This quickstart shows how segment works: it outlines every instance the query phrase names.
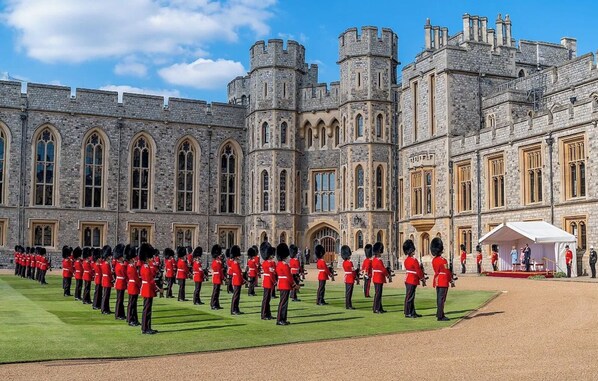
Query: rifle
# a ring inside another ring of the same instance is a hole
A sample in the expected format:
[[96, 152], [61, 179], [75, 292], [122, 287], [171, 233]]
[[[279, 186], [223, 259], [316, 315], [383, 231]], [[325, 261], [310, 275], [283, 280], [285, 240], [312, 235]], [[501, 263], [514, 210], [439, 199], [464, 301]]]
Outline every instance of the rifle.
[[305, 277], [308, 273], [305, 269], [305, 264], [302, 262], [300, 265], [300, 274], [301, 280], [303, 280], [304, 281], [306, 277]]
[[422, 286], [424, 287], [427, 285], [426, 282], [429, 278], [429, 277], [425, 271], [425, 269], [422, 258], [422, 254], [420, 251], [419, 256], [420, 260], [419, 262], [420, 268], [423, 274], [424, 275], [422, 279], [420, 279]]
[[335, 277], [337, 274], [334, 269], [334, 261], [331, 261], [328, 267], [330, 274], [331, 281], [335, 281]]
[[359, 258], [357, 267], [354, 271], [354, 275], [356, 282], [357, 285], [360, 285], [360, 273], [361, 273], [360, 269], [361, 267], [360, 260]]
[[449, 270], [451, 273], [451, 279], [450, 281], [451, 287], [455, 287], [455, 282], [458, 278], [455, 274], [453, 270], [453, 266], [454, 256], [452, 252], [452, 250], [449, 255]]
[[389, 261], [388, 259], [386, 268], [387, 274], [387, 276], [389, 283], [392, 283], [392, 279], [395, 275], [394, 271], [391, 268], [390, 263], [390, 259]]

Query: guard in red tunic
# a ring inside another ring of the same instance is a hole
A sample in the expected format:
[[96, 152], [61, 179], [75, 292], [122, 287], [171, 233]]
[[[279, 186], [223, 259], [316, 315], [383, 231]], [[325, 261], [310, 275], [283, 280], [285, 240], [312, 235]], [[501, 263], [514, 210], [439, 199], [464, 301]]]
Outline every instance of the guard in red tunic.
[[370, 244], [366, 244], [364, 250], [365, 258], [362, 266], [362, 270], [364, 281], [363, 288], [364, 286], [364, 294], [366, 298], [371, 297], [370, 292], [372, 277], [372, 245]]
[[404, 266], [406, 273], [406, 277], [405, 281], [406, 291], [404, 306], [404, 313], [406, 318], [415, 318], [422, 317], [422, 315], [417, 314], [414, 303], [415, 299], [416, 289], [419, 284], [424, 278], [424, 274], [417, 259], [414, 256], [416, 249], [412, 239], [407, 239], [403, 245], [403, 251], [406, 257], [404, 262]]
[[481, 274], [482, 268], [482, 262], [483, 258], [481, 245], [477, 245], [476, 248], [476, 257], [477, 273], [480, 274]]
[[194, 250], [192, 246], [186, 246], [186, 254], [187, 252], [186, 259], [188, 267], [188, 279], [192, 279], [193, 277], [193, 265], [194, 261], [193, 256], [193, 252]]
[[36, 263], [36, 273], [34, 276], [34, 280], [38, 281], [39, 282], [41, 278], [41, 269], [43, 260], [41, 255], [35, 251], [36, 250], [32, 247], [28, 248], [30, 253], [35, 257]]
[[152, 261], [152, 255], [154, 251], [153, 247], [146, 243], [143, 243], [139, 249], [139, 259], [143, 264], [140, 269], [141, 287], [140, 294], [144, 298], [141, 329], [143, 334], [155, 334], [159, 332], [151, 328], [153, 298], [157, 296], [157, 288], [154, 280], [155, 272], [151, 269], [148, 262]]
[[355, 309], [352, 305], [352, 297], [356, 275], [356, 271], [354, 268], [353, 262], [351, 261], [351, 257], [352, 253], [350, 247], [344, 244], [341, 248], [341, 257], [343, 260], [344, 280], [345, 286], [345, 305], [346, 309], [351, 310]]
[[231, 269], [231, 282], [233, 289], [231, 304], [231, 315], [238, 315], [242, 314], [239, 307], [240, 301], [241, 289], [244, 283], [243, 275], [240, 264], [241, 256], [241, 251], [239, 246], [235, 245], [230, 249], [230, 254], [231, 260], [229, 269]]
[[36, 279], [35, 278], [36, 272], [36, 255], [33, 253], [31, 253], [30, 258], [29, 267], [28, 272], [29, 270], [28, 278], [32, 280]]
[[315, 245], [314, 252], [317, 259], [318, 281], [317, 299], [316, 304], [319, 305], [325, 305], [329, 304], [325, 301], [325, 293], [326, 281], [330, 279], [331, 274], [330, 270], [323, 258], [325, 254], [325, 248], [321, 245]]
[[96, 310], [101, 309], [102, 301], [102, 269], [101, 265], [102, 261], [102, 250], [98, 248], [93, 249], [94, 273], [94, 285], [95, 283], [93, 302], [93, 309]]
[[14, 258], [13, 262], [15, 266], [14, 276], [15, 275], [16, 277], [19, 273], [20, 269], [20, 245], [16, 245], [14, 251]]
[[494, 244], [492, 246], [491, 260], [491, 264], [493, 269], [493, 271], [498, 271], [498, 262], [499, 256], [498, 252], [499, 248], [498, 245]]
[[257, 282], [258, 268], [255, 260], [257, 253], [254, 247], [250, 247], [247, 251], [247, 256], [248, 258], [247, 263], [246, 270], [248, 277], [248, 296], [256, 296], [255, 289]]
[[566, 251], [565, 254], [565, 258], [567, 270], [567, 277], [570, 278], [571, 276], [571, 271], [573, 256], [573, 254], [568, 245], [565, 246]]
[[[63, 296], [71, 296], [71, 285], [73, 274], [73, 266], [71, 258], [70, 259], [72, 252], [72, 248], [67, 246], [63, 246], [62, 251], [62, 265], [63, 287]], [[30, 263], [30, 258], [28, 260]]]
[[222, 248], [217, 244], [212, 247], [211, 251], [211, 255], [213, 259], [211, 264], [212, 272], [212, 278], [213, 288], [210, 305], [212, 310], [217, 310], [222, 309], [219, 302], [219, 298], [224, 276], [223, 272], [222, 255]]
[[43, 247], [37, 247], [35, 250], [38, 255], [39, 253], [40, 259], [40, 268], [41, 272], [40, 276], [40, 280], [39, 280], [42, 285], [48, 284], [46, 281], [46, 274], [49, 268], [50, 264], [49, 260], [46, 256], [46, 249]]
[[112, 249], [109, 245], [105, 245], [102, 249], [102, 260], [100, 265], [102, 273], [102, 295], [101, 314], [109, 315], [113, 313], [110, 309], [110, 300], [111, 290], [113, 286], [113, 279], [112, 256]]
[[186, 247], [179, 247], [177, 250], [178, 261], [177, 262], [177, 271], [176, 278], [179, 284], [178, 301], [186, 301], [185, 294], [185, 281], [188, 276], [188, 265], [186, 259]]
[[204, 281], [204, 270], [202, 265], [201, 258], [203, 253], [203, 249], [199, 246], [194, 249], [193, 254], [193, 265], [192, 269], [193, 273], [193, 280], [195, 284], [195, 287], [193, 295], [193, 305], [199, 305], [204, 304], [201, 300], [200, 294], [202, 285]]
[[461, 244], [460, 247], [461, 251], [460, 253], [461, 273], [464, 274], [466, 273], [466, 265], [467, 257], [466, 246], [463, 244]]
[[232, 249], [228, 248], [225, 250], [226, 264], [226, 276], [225, 281], [227, 288], [227, 293], [232, 295], [233, 291], [232, 278], [232, 271], [233, 259], [231, 256], [231, 250]]
[[131, 248], [130, 245], [126, 245], [125, 250], [125, 256], [128, 263], [127, 266], [127, 292], [129, 296], [127, 310], [127, 323], [131, 326], [139, 326], [138, 313], [137, 307], [138, 303], [138, 298], [142, 284], [139, 275], [137, 265], [138, 258], [137, 257], [136, 248]]
[[32, 254], [31, 256], [28, 252], [25, 257], [25, 262], [24, 267], [25, 265], [25, 271], [24, 273], [26, 278], [31, 278], [31, 262]]
[[91, 297], [90, 293], [91, 283], [93, 279], [94, 274], [93, 269], [93, 263], [91, 259], [91, 255], [92, 253], [90, 248], [86, 247], [82, 249], [82, 265], [83, 271], [82, 278], [84, 286], [83, 287], [82, 304], [91, 304]]
[[280, 299], [277, 314], [277, 325], [287, 325], [291, 323], [287, 319], [288, 303], [291, 290], [297, 288], [298, 284], [294, 280], [290, 267], [284, 260], [289, 257], [290, 253], [289, 247], [284, 243], [280, 243], [276, 249], [276, 255], [278, 262], [276, 266], [276, 273], [278, 281], [278, 286], [280, 293]]
[[433, 256], [432, 264], [434, 271], [433, 285], [436, 289], [437, 293], [437, 311], [436, 316], [438, 321], [446, 321], [450, 320], [444, 313], [444, 307], [448, 291], [449, 283], [452, 283], [452, 274], [449, 268], [447, 260], [442, 257], [443, 251], [443, 242], [439, 237], [435, 237], [430, 244], [430, 251]]
[[79, 246], [72, 250], [73, 264], [75, 283], [75, 301], [82, 301], [83, 274], [83, 262], [81, 258], [82, 250]]
[[301, 300], [297, 296], [300, 283], [301, 285], [301, 279], [300, 274], [301, 266], [299, 258], [297, 258], [298, 254], [298, 247], [294, 245], [290, 245], [289, 250], [290, 254], [289, 255], [290, 259], [289, 261], [289, 265], [294, 284], [296, 285], [296, 287], [292, 287], [290, 291], [290, 299], [296, 302]]
[[383, 252], [383, 244], [380, 242], [376, 242], [373, 246], [373, 252], [372, 267], [373, 275], [372, 280], [374, 284], [375, 292], [373, 306], [373, 312], [378, 314], [387, 312], [383, 308], [382, 304], [382, 300], [383, 286], [387, 279], [390, 275], [387, 270], [382, 261], [381, 256]]
[[165, 264], [165, 276], [167, 285], [166, 298], [173, 298], [173, 294], [172, 289], [175, 281], [176, 271], [176, 263], [174, 257], [174, 251], [170, 248], [164, 248]]
[[116, 280], [115, 281], [115, 286], [117, 297], [115, 307], [115, 319], [120, 320], [125, 320], [126, 318], [124, 303], [124, 294], [128, 287], [127, 276], [128, 263], [126, 262], [124, 257], [126, 248], [123, 244], [118, 244], [114, 250], [114, 259], [116, 260], [114, 270]]
[[270, 303], [272, 296], [272, 292], [276, 279], [275, 267], [272, 267], [273, 259], [276, 251], [267, 241], [260, 244], [260, 254], [263, 260], [262, 266], [264, 279], [262, 283], [263, 289], [263, 296], [261, 308], [261, 320], [271, 320], [272, 318]]

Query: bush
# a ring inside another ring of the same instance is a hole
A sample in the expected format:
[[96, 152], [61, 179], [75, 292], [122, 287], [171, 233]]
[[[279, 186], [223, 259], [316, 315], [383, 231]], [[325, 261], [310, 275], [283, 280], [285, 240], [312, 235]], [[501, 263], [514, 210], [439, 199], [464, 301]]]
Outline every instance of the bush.
[[547, 278], [543, 275], [535, 275], [533, 276], [528, 277], [528, 279], [537, 280], [542, 280]]
[[556, 272], [554, 275], [555, 278], [562, 278], [566, 277], [566, 273], [562, 272]]

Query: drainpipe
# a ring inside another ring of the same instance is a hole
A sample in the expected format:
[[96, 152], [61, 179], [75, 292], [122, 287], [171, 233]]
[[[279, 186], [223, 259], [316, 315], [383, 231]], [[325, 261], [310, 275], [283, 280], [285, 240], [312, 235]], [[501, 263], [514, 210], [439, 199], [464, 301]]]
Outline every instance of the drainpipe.
[[553, 175], [554, 177], [553, 168], [553, 149], [554, 139], [551, 132], [547, 139], [546, 137], [546, 142], [548, 146], [549, 150], [549, 172], [550, 196], [551, 218], [550, 223], [554, 225], [554, 198]]
[[449, 160], [448, 166], [449, 174], [449, 213], [450, 217], [449, 222], [449, 232], [450, 230], [449, 239], [449, 254], [452, 264], [454, 244], [454, 172], [453, 170], [454, 164], [452, 160]]
[[[208, 201], [212, 196], [213, 198], [211, 182], [212, 170], [211, 164], [212, 152], [212, 127], [208, 125], [208, 186], [208, 198], [207, 217], [206, 222], [207, 220], [207, 228], [206, 226], [208, 249], [211, 247], [211, 234], [210, 229], [211, 205], [212, 203]], [[215, 205], [217, 209], [220, 205]]]
[[119, 117], [117, 121], [118, 137], [118, 144], [117, 167], [118, 172], [117, 179], [117, 191], [116, 200], [117, 204], [116, 213], [116, 243], [120, 242], [120, 205], [121, 187], [120, 189], [121, 183], [121, 158], [122, 152], [121, 148], [122, 142], [122, 133], [123, 123], [122, 118]]
[[26, 148], [28, 124], [28, 118], [27, 107], [26, 105], [21, 108], [20, 120], [21, 119], [21, 151], [20, 174], [19, 185], [17, 225], [18, 227], [18, 243], [24, 245], [25, 233], [25, 214], [24, 210], [25, 206], [25, 190], [26, 168]]
[[481, 214], [482, 210], [481, 199], [481, 169], [480, 154], [479, 150], [476, 150], [476, 172], [477, 180], [476, 178], [477, 188], [477, 236], [479, 241], [481, 234], [481, 227], [482, 219]]

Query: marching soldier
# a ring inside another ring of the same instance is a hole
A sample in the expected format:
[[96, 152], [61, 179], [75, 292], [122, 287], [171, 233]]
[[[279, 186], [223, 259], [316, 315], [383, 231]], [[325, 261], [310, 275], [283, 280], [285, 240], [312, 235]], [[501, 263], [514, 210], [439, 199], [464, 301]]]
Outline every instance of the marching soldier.
[[482, 253], [482, 249], [480, 245], [477, 245], [476, 248], [476, 253], [477, 251], [476, 257], [477, 273], [480, 274], [481, 274], [482, 268], [482, 262], [483, 258]]
[[275, 249], [266, 241], [260, 245], [260, 254], [263, 260], [262, 266], [264, 279], [262, 283], [263, 291], [263, 296], [261, 310], [261, 320], [271, 320], [272, 318], [270, 306], [271, 296], [272, 298], [272, 292], [275, 282], [275, 267], [272, 267], [272, 260], [275, 254]]
[[420, 282], [425, 281], [423, 272], [418, 261], [414, 256], [416, 249], [412, 239], [407, 239], [403, 245], [403, 251], [406, 256], [404, 263], [404, 267], [406, 272], [406, 277], [405, 281], [406, 291], [404, 306], [404, 313], [406, 318], [415, 318], [422, 317], [422, 315], [416, 313], [415, 304], [414, 305], [416, 289]]
[[28, 277], [29, 279], [33, 280], [35, 279], [36, 271], [36, 255], [33, 253], [31, 253], [29, 263], [28, 273]]
[[344, 244], [341, 248], [341, 257], [343, 260], [344, 280], [345, 286], [345, 305], [346, 309], [351, 310], [355, 309], [352, 305], [352, 297], [356, 275], [356, 271], [360, 271], [353, 268], [353, 263], [350, 259], [352, 254], [350, 247]]
[[255, 289], [257, 282], [258, 268], [255, 259], [257, 255], [256, 251], [254, 247], [250, 247], [247, 251], [247, 257], [248, 257], [246, 270], [248, 275], [249, 280], [248, 287], [248, 296], [256, 296]]
[[178, 301], [186, 301], [185, 294], [185, 282], [188, 276], [188, 266], [186, 260], [186, 247], [178, 247], [177, 252], [178, 259], [177, 264], [177, 271], [176, 278], [179, 284]]
[[127, 276], [128, 268], [128, 264], [125, 260], [126, 247], [120, 244], [115, 247], [114, 254], [114, 258], [116, 262], [114, 269], [116, 281], [115, 282], [115, 287], [117, 295], [115, 309], [115, 319], [120, 320], [125, 320], [126, 318], [124, 306], [124, 294], [128, 287]]
[[101, 257], [102, 251], [98, 248], [93, 249], [94, 271], [94, 283], [95, 285], [93, 303], [93, 309], [96, 310], [101, 309], [102, 301], [102, 276]]
[[127, 321], [128, 325], [134, 327], [140, 325], [138, 318], [138, 311], [137, 307], [138, 303], [138, 298], [142, 284], [137, 267], [137, 250], [127, 245], [125, 248], [125, 255], [128, 263], [127, 268], [127, 292], [129, 296], [127, 308]]
[[573, 254], [569, 247], [569, 245], [566, 245], [565, 248], [566, 249], [565, 256], [567, 271], [567, 277], [570, 278], [571, 276], [571, 270], [572, 264]]
[[34, 250], [40, 255], [40, 280], [39, 280], [42, 285], [48, 284], [45, 279], [47, 271], [49, 267], [49, 261], [47, 257], [46, 256], [46, 249], [43, 247], [38, 247]]
[[325, 305], [329, 304], [325, 301], [325, 292], [326, 282], [330, 277], [331, 273], [326, 263], [323, 258], [325, 254], [325, 248], [321, 245], [316, 245], [314, 249], [314, 253], [317, 260], [318, 280], [317, 301], [316, 305]]
[[165, 276], [167, 283], [167, 287], [166, 298], [173, 298], [173, 294], [172, 289], [175, 279], [175, 273], [176, 263], [174, 259], [174, 251], [170, 248], [164, 249], [165, 263]]
[[154, 278], [155, 274], [153, 270], [150, 269], [149, 263], [152, 259], [152, 255], [154, 250], [149, 244], [143, 243], [139, 249], [139, 259], [143, 264], [140, 269], [141, 287], [141, 295], [144, 299], [141, 329], [143, 334], [155, 334], [159, 331], [151, 329], [152, 312], [153, 298], [157, 296], [157, 291]]
[[73, 263], [75, 283], [75, 301], [82, 301], [83, 272], [83, 263], [81, 257], [82, 253], [82, 249], [80, 247], [76, 247], [72, 253], [74, 261]]
[[498, 261], [499, 257], [498, 250], [499, 250], [498, 245], [494, 244], [492, 245], [491, 262], [493, 269], [493, 271], [498, 271]]
[[280, 294], [280, 298], [277, 315], [277, 325], [287, 325], [291, 323], [287, 321], [288, 302], [291, 289], [295, 289], [298, 285], [294, 282], [289, 265], [284, 260], [289, 257], [290, 253], [289, 248], [285, 243], [280, 243], [276, 249], [276, 255], [278, 262], [276, 266], [276, 272]]
[[212, 310], [222, 309], [219, 302], [220, 291], [223, 280], [222, 252], [222, 250], [220, 246], [216, 244], [212, 247], [211, 251], [211, 255], [213, 259], [211, 264], [212, 270], [212, 278], [213, 288], [210, 305]]
[[[113, 284], [113, 271], [111, 263], [112, 259], [112, 249], [109, 245], [105, 245], [102, 250], [102, 257], [103, 259], [100, 266], [101, 267], [102, 279], [101, 283], [102, 287], [102, 296], [101, 313], [107, 315], [113, 314], [110, 308], [110, 297], [111, 291]], [[122, 243], [118, 245], [122, 247]]]
[[[293, 278], [294, 283], [298, 285], [301, 283], [300, 275], [300, 271], [301, 267], [300, 260], [297, 258], [298, 254], [298, 247], [294, 245], [290, 245], [289, 249], [290, 255], [289, 253], [290, 258], [289, 263], [291, 274]], [[298, 291], [298, 287], [293, 287], [290, 291], [290, 299], [293, 301], [301, 301], [297, 296]]]
[[241, 252], [239, 245], [233, 245], [230, 251], [230, 260], [231, 277], [230, 282], [233, 288], [233, 291], [231, 303], [231, 315], [238, 315], [243, 314], [239, 309], [241, 290], [242, 287], [245, 282], [243, 278], [243, 274], [240, 266]]
[[231, 255], [231, 250], [232, 249], [228, 248], [225, 250], [226, 264], [226, 281], [225, 281], [227, 288], [227, 292], [228, 294], [232, 294], [233, 292], [232, 277], [232, 268], [234, 260], [233, 259]]
[[461, 274], [465, 274], [466, 272], [466, 263], [467, 259], [466, 246], [463, 244], [461, 244], [460, 247], [461, 251], [460, 256], [461, 270]]
[[[65, 245], [62, 249], [62, 255], [63, 261], [62, 259], [63, 290], [63, 294], [66, 298], [66, 296], [71, 296], [71, 285], [73, 273], [73, 269], [71, 257], [72, 252], [71, 248]], [[30, 258], [28, 261], [30, 262]], [[29, 267], [29, 271], [31, 270]]]
[[596, 251], [594, 249], [592, 245], [590, 248], [590, 252], [589, 263], [591, 268], [592, 278], [596, 278], [596, 263], [598, 260], [598, 255]]
[[372, 266], [373, 276], [372, 280], [374, 284], [375, 290], [374, 300], [373, 307], [373, 312], [378, 314], [388, 312], [383, 309], [382, 302], [382, 298], [383, 286], [387, 279], [390, 275], [385, 267], [381, 258], [381, 254], [383, 253], [383, 244], [380, 242], [376, 242], [373, 246], [373, 255]]
[[91, 249], [87, 247], [82, 249], [83, 264], [82, 262], [83, 270], [83, 275], [82, 279], [84, 283], [82, 302], [84, 304], [91, 304], [91, 299], [90, 292], [91, 282], [93, 279], [94, 274], [93, 273], [93, 263], [91, 259]]
[[364, 249], [365, 257], [364, 261], [362, 265], [362, 269], [364, 280], [364, 294], [366, 298], [371, 297], [370, 292], [372, 276], [372, 244], [367, 244]]
[[34, 277], [35, 280], [39, 282], [41, 281], [41, 276], [42, 270], [41, 270], [43, 262], [43, 259], [41, 255], [35, 251], [35, 248], [31, 247], [32, 248], [28, 248], [29, 252], [36, 258], [36, 273]]
[[203, 253], [203, 249], [199, 246], [194, 249], [193, 254], [194, 261], [193, 262], [193, 279], [195, 286], [193, 297], [193, 304], [198, 305], [205, 304], [201, 300], [200, 295], [201, 287], [204, 280], [204, 271], [202, 267], [201, 258]]
[[446, 321], [450, 320], [444, 313], [444, 307], [448, 291], [449, 284], [452, 279], [452, 274], [448, 266], [448, 263], [446, 259], [442, 257], [443, 251], [443, 242], [439, 237], [435, 237], [432, 241], [430, 247], [430, 251], [434, 258], [432, 264], [435, 274], [434, 273], [433, 285], [436, 289], [437, 293], [437, 311], [436, 316], [438, 321]]
[[16, 276], [19, 274], [20, 270], [20, 253], [21, 247], [20, 245], [16, 245], [14, 251], [14, 260], [15, 268], [14, 275]]

